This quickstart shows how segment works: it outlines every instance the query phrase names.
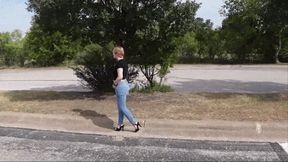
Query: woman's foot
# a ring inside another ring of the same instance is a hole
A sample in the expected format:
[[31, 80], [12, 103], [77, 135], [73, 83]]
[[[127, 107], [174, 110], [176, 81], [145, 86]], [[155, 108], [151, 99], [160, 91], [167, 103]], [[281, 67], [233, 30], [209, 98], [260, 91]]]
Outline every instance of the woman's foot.
[[134, 132], [138, 132], [140, 130], [139, 127], [142, 127], [139, 122], [136, 122], [136, 124], [134, 124], [135, 129]]
[[115, 128], [115, 131], [120, 131], [120, 130], [124, 131], [124, 125], [123, 124], [119, 126], [118, 124], [118, 127]]

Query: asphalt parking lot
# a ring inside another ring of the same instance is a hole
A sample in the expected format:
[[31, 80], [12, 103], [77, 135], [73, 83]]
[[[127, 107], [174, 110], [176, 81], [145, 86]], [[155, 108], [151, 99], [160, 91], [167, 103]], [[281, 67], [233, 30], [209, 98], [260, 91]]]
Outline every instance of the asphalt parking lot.
[[[171, 85], [176, 91], [189, 92], [205, 92], [220, 93], [224, 92], [233, 93], [279, 93], [288, 92], [288, 65], [175, 65], [167, 76], [165, 83]], [[67, 91], [89, 91], [82, 87], [80, 82], [71, 69], [67, 68], [37, 68], [35, 69], [10, 69], [0, 70], [0, 90], [22, 90]]]

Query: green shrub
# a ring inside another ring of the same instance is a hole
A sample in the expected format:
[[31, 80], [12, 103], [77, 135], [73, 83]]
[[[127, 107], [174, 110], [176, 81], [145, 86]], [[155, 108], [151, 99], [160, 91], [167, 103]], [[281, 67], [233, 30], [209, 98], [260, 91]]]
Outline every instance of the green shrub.
[[[81, 79], [83, 85], [93, 90], [94, 91], [106, 92], [113, 91], [112, 85], [113, 81], [113, 72], [114, 64], [115, 62], [113, 58], [112, 53], [113, 44], [111, 43], [103, 47], [98, 44], [93, 44], [87, 45], [84, 49], [77, 57], [75, 62], [78, 66], [72, 68], [74, 71], [77, 77]], [[133, 67], [129, 67], [128, 76], [128, 82], [132, 82], [138, 75], [138, 69], [132, 66]]]
[[144, 87], [135, 86], [135, 87], [131, 89], [131, 92], [136, 92], [147, 93], [160, 92], [164, 93], [168, 92], [172, 92], [173, 90], [173, 88], [171, 86], [167, 85], [161, 84], [154, 82], [154, 86], [153, 87], [149, 85]]

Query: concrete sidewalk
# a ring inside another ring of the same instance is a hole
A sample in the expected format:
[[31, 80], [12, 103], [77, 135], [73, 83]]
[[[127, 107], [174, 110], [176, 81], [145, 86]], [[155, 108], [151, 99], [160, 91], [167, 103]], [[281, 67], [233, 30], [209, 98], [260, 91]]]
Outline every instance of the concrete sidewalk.
[[117, 139], [121, 140], [125, 137], [168, 138], [183, 139], [206, 140], [235, 141], [279, 142], [288, 142], [288, 122], [258, 122], [236, 121], [203, 120], [194, 121], [186, 120], [181, 121], [177, 120], [151, 119], [146, 120], [145, 123], [141, 120], [143, 127], [138, 133], [132, 132], [134, 128], [130, 124], [126, 123], [125, 131], [117, 132], [113, 131], [113, 121], [118, 121], [113, 117], [89, 117], [65, 115], [43, 114], [22, 113], [6, 112], [0, 112], [0, 126], [5, 127], [9, 127], [26, 128], [42, 130], [51, 130], [67, 132], [93, 134], [100, 134], [113, 136], [117, 141]]

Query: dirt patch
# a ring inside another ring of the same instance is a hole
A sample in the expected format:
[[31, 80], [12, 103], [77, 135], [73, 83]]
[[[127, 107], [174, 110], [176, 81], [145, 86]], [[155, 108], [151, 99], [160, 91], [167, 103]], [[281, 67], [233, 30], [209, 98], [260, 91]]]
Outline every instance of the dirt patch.
[[[171, 92], [169, 93], [155, 93], [151, 94], [135, 93], [131, 93], [128, 98], [128, 107], [130, 108], [137, 118], [148, 119], [159, 119], [190, 120], [200, 120], [211, 119], [239, 121], [245, 120], [252, 121], [280, 121], [288, 119], [288, 93], [266, 94], [243, 94], [221, 93], [200, 93], [196, 94], [192, 93], [183, 93]], [[11, 91], [7, 92], [0, 92], [0, 111], [25, 112], [33, 113], [58, 114], [83, 115], [92, 117], [96, 115], [99, 116], [113, 116], [117, 117], [116, 98], [113, 94], [99, 94], [83, 92], [50, 92], [28, 91]], [[89, 112], [94, 112], [94, 114], [89, 114]]]

